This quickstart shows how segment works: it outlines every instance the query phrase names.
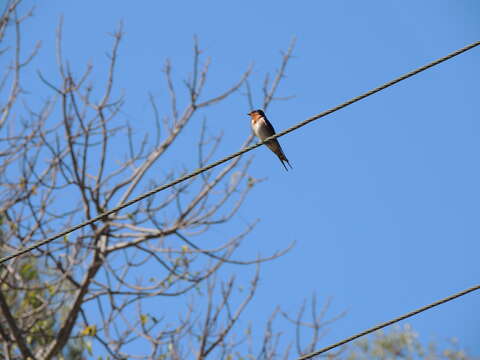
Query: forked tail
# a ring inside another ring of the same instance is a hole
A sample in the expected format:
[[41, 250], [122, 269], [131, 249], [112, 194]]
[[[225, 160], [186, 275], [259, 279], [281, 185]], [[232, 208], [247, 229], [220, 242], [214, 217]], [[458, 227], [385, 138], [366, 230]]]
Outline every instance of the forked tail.
[[286, 165], [285, 166], [285, 161], [288, 164], [291, 169], [293, 169], [293, 168], [289, 161], [285, 156], [286, 155], [282, 154], [284, 156], [282, 157], [278, 157], [282, 164], [285, 168], [286, 171], [288, 171], [288, 169]]

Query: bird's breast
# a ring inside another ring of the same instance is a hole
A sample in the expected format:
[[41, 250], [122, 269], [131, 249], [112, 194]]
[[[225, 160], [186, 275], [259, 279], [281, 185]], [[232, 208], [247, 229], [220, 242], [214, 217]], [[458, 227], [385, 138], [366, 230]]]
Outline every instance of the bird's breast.
[[262, 140], [272, 135], [265, 124], [263, 119], [262, 118], [260, 119], [252, 120], [252, 128], [255, 135]]

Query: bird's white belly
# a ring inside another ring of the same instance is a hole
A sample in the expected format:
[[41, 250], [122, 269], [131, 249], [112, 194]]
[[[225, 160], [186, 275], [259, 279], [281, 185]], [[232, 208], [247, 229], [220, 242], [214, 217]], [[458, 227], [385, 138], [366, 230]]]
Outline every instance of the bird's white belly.
[[255, 135], [262, 140], [272, 135], [268, 130], [268, 129], [264, 124], [263, 119], [256, 121], [256, 123], [252, 124], [252, 128]]

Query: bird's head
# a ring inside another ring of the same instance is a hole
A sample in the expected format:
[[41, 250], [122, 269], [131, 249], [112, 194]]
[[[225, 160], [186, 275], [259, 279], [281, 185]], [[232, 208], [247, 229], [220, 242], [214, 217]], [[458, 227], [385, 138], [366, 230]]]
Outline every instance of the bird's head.
[[265, 113], [261, 109], [257, 109], [252, 111], [247, 114], [248, 115], [253, 119], [256, 119], [261, 117], [265, 117]]

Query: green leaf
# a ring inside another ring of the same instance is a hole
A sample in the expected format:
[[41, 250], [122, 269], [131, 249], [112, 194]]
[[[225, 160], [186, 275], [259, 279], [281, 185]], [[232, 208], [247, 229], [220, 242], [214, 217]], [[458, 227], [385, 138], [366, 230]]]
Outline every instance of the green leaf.
[[22, 277], [24, 279], [28, 281], [28, 280], [32, 280], [38, 278], [38, 273], [35, 267], [32, 263], [24, 263], [20, 270], [20, 274]]
[[90, 356], [94, 355], [93, 354], [92, 343], [90, 341], [86, 341], [85, 344], [85, 346]]

